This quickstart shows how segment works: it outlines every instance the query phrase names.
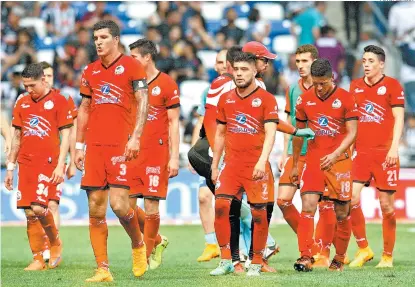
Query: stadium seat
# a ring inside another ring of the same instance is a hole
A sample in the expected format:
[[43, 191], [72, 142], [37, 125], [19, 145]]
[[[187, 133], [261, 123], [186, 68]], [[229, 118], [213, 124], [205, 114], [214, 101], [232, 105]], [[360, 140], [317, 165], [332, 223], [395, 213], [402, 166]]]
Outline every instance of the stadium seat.
[[143, 20], [147, 20], [152, 14], [156, 12], [157, 7], [156, 3], [148, 2], [127, 2], [127, 16], [132, 19]]
[[276, 53], [289, 54], [294, 53], [297, 47], [297, 41], [294, 35], [281, 35], [276, 37], [275, 37], [272, 42], [272, 48]]
[[223, 12], [223, 6], [221, 3], [215, 2], [202, 2], [201, 5], [201, 13], [205, 20], [220, 20], [224, 18], [222, 14]]
[[269, 37], [273, 38], [273, 37], [281, 35], [287, 35], [291, 34], [290, 27], [291, 29], [291, 22], [288, 20], [282, 20], [284, 21], [277, 20], [273, 20], [275, 21], [270, 21], [271, 29]]
[[56, 44], [51, 37], [48, 36], [44, 38], [35, 38], [35, 45], [36, 49], [40, 50], [55, 49], [56, 45]]
[[19, 25], [20, 27], [24, 27], [28, 28], [29, 27], [33, 27], [36, 33], [39, 38], [43, 38], [46, 37], [47, 33], [46, 24], [44, 20], [40, 18], [31, 17], [27, 17], [20, 20]]
[[201, 60], [204, 67], [204, 68], [208, 69], [210, 68], [214, 68], [215, 63], [216, 59], [217, 52], [213, 50], [202, 50], [197, 52], [197, 55], [200, 59]]
[[236, 5], [234, 4], [224, 9], [223, 13], [224, 17], [229, 9], [234, 8], [237, 13], [238, 17], [242, 17], [243, 18], [248, 17], [251, 8], [248, 4]]
[[55, 53], [53, 49], [45, 49], [43, 50], [39, 50], [37, 53], [37, 58], [38, 62], [44, 61], [52, 65], [53, 65], [54, 55]]
[[187, 117], [194, 106], [198, 106], [200, 102], [200, 98], [202, 94], [209, 86], [209, 82], [201, 80], [189, 80], [183, 81], [180, 85], [180, 90], [181, 110], [183, 116]]
[[255, 8], [259, 10], [260, 18], [263, 20], [283, 20], [284, 18], [284, 10], [282, 5], [278, 3], [258, 3], [254, 5]]
[[239, 28], [245, 31], [248, 29], [249, 25], [249, 20], [246, 18], [237, 18], [235, 22], [235, 25]]
[[128, 47], [131, 43], [135, 42], [135, 41], [144, 37], [143, 35], [135, 34], [122, 34], [120, 38], [121, 43], [124, 45], [127, 50], [129, 50]]
[[122, 24], [121, 33], [124, 34], [141, 34], [143, 31], [143, 21], [141, 20], [129, 19], [131, 20], [122, 20]]
[[226, 20], [206, 20], [206, 27], [207, 31], [213, 35], [215, 35], [217, 32], [222, 26], [222, 25], [226, 25]]

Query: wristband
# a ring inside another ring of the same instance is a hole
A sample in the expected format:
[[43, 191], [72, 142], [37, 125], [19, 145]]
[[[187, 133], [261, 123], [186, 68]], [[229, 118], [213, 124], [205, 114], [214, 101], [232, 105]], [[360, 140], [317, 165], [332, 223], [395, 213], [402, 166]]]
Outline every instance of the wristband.
[[295, 136], [296, 136], [298, 129], [299, 128], [295, 128], [295, 130], [293, 134]]
[[76, 142], [75, 147], [76, 150], [84, 150], [85, 146], [85, 144], [80, 142]]
[[16, 165], [15, 163], [10, 162], [8, 163], [7, 164], [7, 171], [13, 171], [15, 169]]

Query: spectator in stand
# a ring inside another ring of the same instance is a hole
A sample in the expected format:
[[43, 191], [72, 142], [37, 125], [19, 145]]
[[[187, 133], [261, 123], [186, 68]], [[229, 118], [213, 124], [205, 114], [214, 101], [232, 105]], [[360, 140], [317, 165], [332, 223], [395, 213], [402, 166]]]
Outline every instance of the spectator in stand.
[[182, 16], [179, 11], [178, 9], [170, 9], [167, 13], [166, 18], [167, 19], [157, 26], [157, 27], [163, 39], [168, 38], [171, 27], [178, 25], [181, 31], [181, 26]]
[[196, 14], [189, 18], [188, 21], [189, 28], [186, 31], [186, 35], [185, 35], [187, 40], [192, 42], [193, 44], [198, 50], [203, 49], [216, 49], [216, 43], [212, 37], [207, 33], [206, 28], [205, 22], [203, 18], [200, 14]]
[[182, 53], [179, 58], [175, 60], [175, 70], [177, 73], [177, 77], [175, 80], [179, 83], [185, 80], [196, 79], [205, 79], [206, 77], [204, 73], [204, 68], [200, 59], [196, 56], [197, 49], [190, 41], [186, 41]]
[[369, 45], [381, 46], [381, 45], [378, 40], [374, 38], [372, 30], [368, 28], [366, 28], [361, 32], [360, 36], [360, 40], [356, 50], [355, 57], [355, 61], [352, 75], [352, 79], [363, 77], [364, 75], [362, 64], [362, 51], [364, 51], [364, 47], [368, 46]]
[[171, 55], [171, 48], [167, 42], [161, 42], [159, 46], [160, 51], [156, 61], [156, 66], [160, 71], [168, 74], [172, 77], [177, 79], [177, 75], [174, 75], [175, 71], [174, 70], [174, 59]]
[[115, 16], [105, 11], [106, 9], [106, 2], [98, 1], [97, 2], [93, 2], [93, 5], [95, 5], [95, 10], [90, 12], [86, 13], [77, 24], [78, 28], [83, 27], [88, 29], [92, 29], [93, 25], [99, 21], [100, 20], [108, 19], [113, 21], [121, 28], [123, 27], [122, 22]]
[[230, 8], [229, 10], [228, 8], [226, 15], [227, 21], [227, 25], [223, 26], [217, 33], [216, 36], [216, 42], [222, 47], [229, 48], [236, 45], [239, 45], [244, 35], [244, 31], [236, 26], [235, 24], [235, 20], [236, 20], [238, 16], [234, 8]]
[[406, 122], [403, 134], [403, 139], [402, 144], [400, 148], [400, 154], [402, 154], [404, 163], [401, 164], [404, 165], [413, 165], [415, 162], [415, 115], [414, 113], [406, 116]]
[[[10, 54], [14, 53], [17, 49], [16, 45], [17, 41], [17, 33], [20, 28], [19, 23], [20, 19], [24, 16], [25, 12], [23, 8], [19, 6], [15, 6], [10, 9], [10, 13], [6, 16], [7, 21], [4, 26], [2, 25], [1, 37], [2, 47], [6, 54]], [[6, 4], [2, 4], [2, 6]], [[6, 3], [8, 2], [3, 2]]]
[[170, 30], [168, 36], [168, 44], [172, 49], [172, 56], [175, 58], [182, 54], [183, 48], [185, 46], [185, 42], [183, 39], [181, 27], [180, 25], [173, 25]]
[[[343, 4], [344, 8], [344, 12], [345, 28], [348, 42], [352, 44], [352, 25], [353, 27], [355, 31], [355, 41], [353, 41], [353, 47], [357, 47], [360, 36], [361, 11], [362, 3], [363, 2], [355, 1], [344, 1]], [[351, 25], [350, 24], [351, 22], [353, 24]]]
[[63, 2], [52, 2], [48, 5], [49, 7], [42, 13], [42, 17], [45, 21], [47, 26], [48, 33], [52, 36], [59, 38], [63, 38], [69, 35], [75, 31], [75, 13], [74, 9], [70, 6], [70, 2], [66, 2], [62, 1]]
[[254, 41], [256, 41], [262, 43], [265, 38], [268, 37], [271, 30], [270, 24], [266, 21], [261, 20], [259, 10], [253, 7], [250, 11], [248, 16], [249, 24], [246, 34], [247, 42]]
[[340, 41], [336, 37], [336, 31], [333, 27], [329, 26], [324, 26], [320, 28], [321, 32], [321, 37], [316, 41], [315, 45], [319, 53], [319, 57], [328, 59], [333, 69], [333, 72], [336, 83], [340, 83], [341, 79], [341, 75], [343, 72], [346, 64], [345, 57], [345, 51], [343, 46]]
[[314, 3], [314, 7], [302, 8], [298, 14], [293, 18], [294, 25], [293, 26], [293, 33], [296, 34], [296, 30], [295, 26], [298, 26], [300, 28], [300, 32], [297, 36], [298, 40], [298, 46], [309, 44], [313, 44], [320, 36], [320, 27], [325, 26], [326, 22], [324, 15], [326, 8], [326, 3], [319, 1]]
[[88, 61], [91, 62], [95, 61], [97, 58], [96, 50], [94, 44], [93, 45], [91, 34], [89, 30], [83, 27], [81, 27], [77, 32], [77, 33], [73, 35], [69, 41], [73, 47], [74, 46], [77, 49], [82, 48], [86, 49], [88, 57]]
[[146, 36], [145, 38], [151, 41], [157, 45], [161, 42], [162, 38], [157, 27], [153, 26], [149, 26], [147, 29]]
[[166, 1], [158, 1], [156, 5], [157, 5], [157, 8], [155, 13], [149, 17], [148, 24], [151, 26], [158, 26], [167, 20], [168, 11], [170, 10], [170, 2]]
[[3, 86], [2, 89], [2, 100], [7, 100], [5, 106], [7, 111], [12, 111], [14, 105], [16, 100], [19, 95], [25, 92], [24, 86], [22, 84], [22, 80], [21, 73], [24, 67], [25, 66], [15, 66], [12, 71], [9, 74], [10, 87], [6, 90], [3, 90]]

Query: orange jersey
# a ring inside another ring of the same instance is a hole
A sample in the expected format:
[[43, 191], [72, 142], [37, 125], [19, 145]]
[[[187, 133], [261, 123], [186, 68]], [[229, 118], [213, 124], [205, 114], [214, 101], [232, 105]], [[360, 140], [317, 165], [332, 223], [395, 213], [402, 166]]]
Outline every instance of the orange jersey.
[[149, 148], [157, 144], [168, 144], [169, 132], [168, 109], [180, 107], [179, 89], [177, 83], [167, 74], [160, 72], [152, 81], [148, 83], [149, 107], [148, 117], [144, 129], [141, 142], [142, 148]]
[[392, 111], [392, 107], [404, 107], [404, 92], [399, 82], [395, 79], [390, 77], [384, 76], [379, 82], [371, 86], [365, 83], [364, 78], [353, 80], [350, 86], [350, 92], [354, 95], [358, 109], [359, 116], [358, 133], [356, 141], [356, 149], [359, 151], [369, 151], [372, 149], [389, 150], [393, 137], [394, 119]]
[[13, 110], [13, 116], [12, 125], [16, 128], [22, 130], [21, 139], [21, 144], [18, 156], [18, 162], [26, 164], [42, 164], [47, 162], [57, 164], [60, 150], [59, 147], [60, 143], [59, 130], [73, 126], [73, 117], [70, 112], [68, 102], [65, 97], [60, 94], [55, 90], [51, 90], [48, 94], [44, 96], [37, 101], [35, 101], [28, 95], [20, 97]]
[[296, 108], [296, 120], [302, 122], [308, 122], [308, 127], [312, 129], [315, 133], [315, 139], [308, 142], [307, 156], [319, 157], [332, 152], [339, 147], [346, 135], [346, 120], [358, 120], [358, 115], [353, 97], [348, 92], [343, 89], [336, 87], [331, 94], [324, 100], [320, 99], [316, 94], [314, 89], [310, 90], [298, 97]]
[[88, 126], [86, 137], [86, 144], [111, 145], [123, 144], [126, 143], [135, 126], [136, 120], [134, 116], [136, 114], [137, 106], [134, 94], [133, 81], [137, 81], [138, 88], [147, 89], [146, 77], [146, 73], [142, 65], [136, 60], [129, 56], [121, 54], [110, 66], [104, 67], [100, 60], [95, 61], [87, 66], [82, 74], [80, 91], [81, 96], [91, 98], [91, 110], [89, 115]]
[[250, 95], [244, 98], [240, 97], [235, 89], [223, 95], [219, 101], [218, 108], [217, 123], [226, 125], [225, 162], [231, 160], [246, 163], [256, 163], [261, 154], [265, 138], [265, 131], [264, 126], [266, 122], [278, 122], [278, 111], [277, 102], [274, 96], [258, 86]]

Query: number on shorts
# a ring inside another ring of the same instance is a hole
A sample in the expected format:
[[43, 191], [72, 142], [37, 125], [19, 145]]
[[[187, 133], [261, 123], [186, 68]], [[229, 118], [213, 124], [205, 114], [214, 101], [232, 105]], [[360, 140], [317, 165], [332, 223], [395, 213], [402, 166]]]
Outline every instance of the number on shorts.
[[387, 172], [388, 176], [388, 180], [386, 181], [390, 182], [397, 181], [397, 175], [396, 170], [388, 170]]
[[158, 187], [159, 185], [159, 176], [157, 175], [149, 175], [149, 183], [150, 187]]
[[350, 192], [350, 181], [341, 181], [341, 192], [343, 193]]
[[46, 198], [48, 195], [48, 185], [46, 188], [45, 185], [43, 183], [39, 183], [38, 186], [38, 188], [36, 192], [38, 195], [42, 195], [43, 194]]
[[127, 171], [127, 167], [126, 164], [120, 164], [120, 170], [121, 168], [120, 173], [120, 175], [126, 175]]

